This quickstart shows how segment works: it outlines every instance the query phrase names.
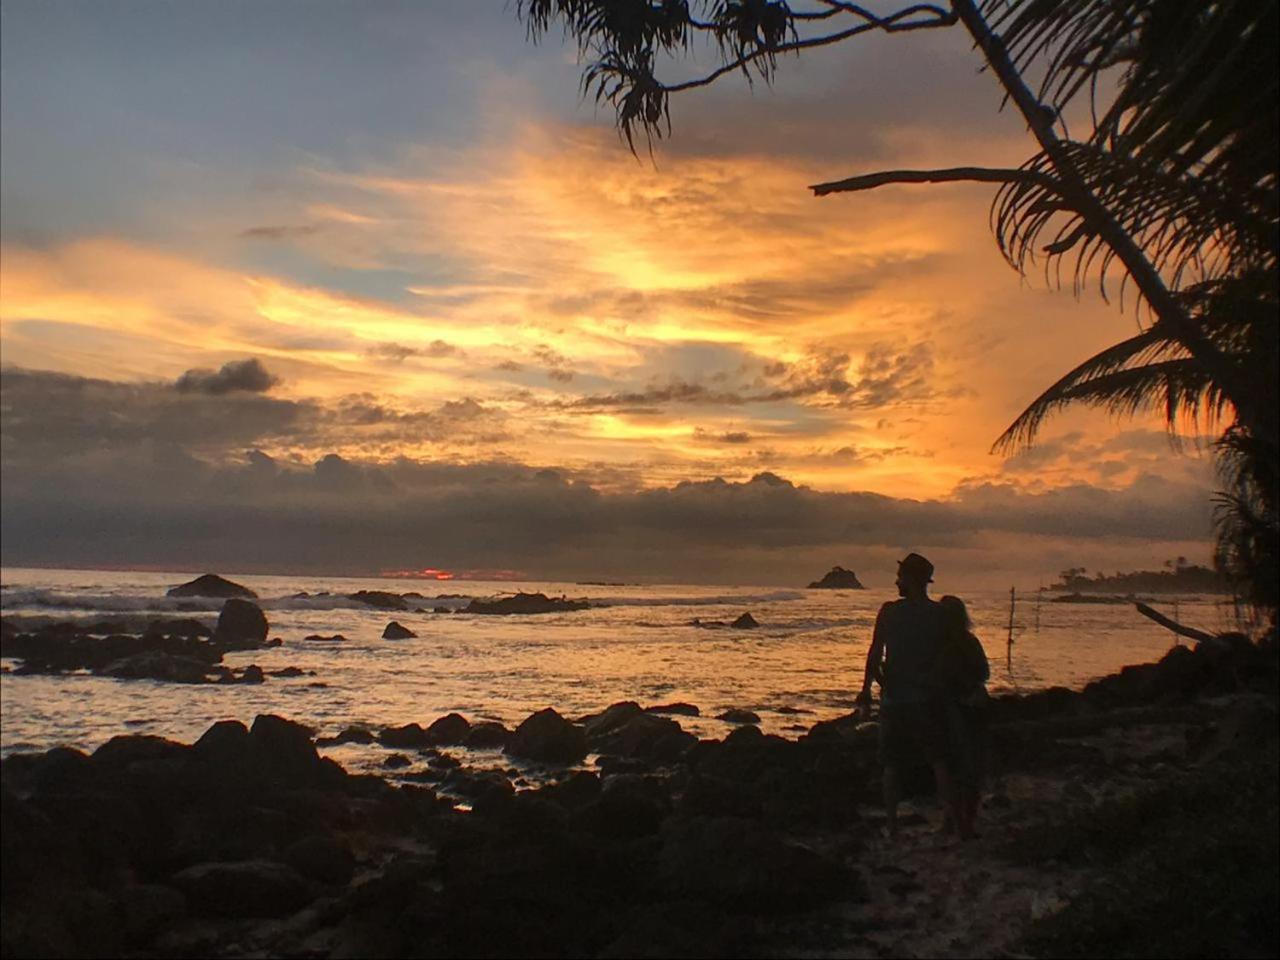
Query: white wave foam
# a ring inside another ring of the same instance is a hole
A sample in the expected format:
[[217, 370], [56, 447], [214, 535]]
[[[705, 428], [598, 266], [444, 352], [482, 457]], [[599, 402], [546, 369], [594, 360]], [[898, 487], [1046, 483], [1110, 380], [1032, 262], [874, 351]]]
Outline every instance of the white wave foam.
[[781, 590], [760, 594], [735, 594], [686, 597], [630, 597], [626, 596], [600, 597], [586, 596], [592, 606], [606, 607], [627, 606], [738, 606], [805, 599], [806, 594], [798, 591]]

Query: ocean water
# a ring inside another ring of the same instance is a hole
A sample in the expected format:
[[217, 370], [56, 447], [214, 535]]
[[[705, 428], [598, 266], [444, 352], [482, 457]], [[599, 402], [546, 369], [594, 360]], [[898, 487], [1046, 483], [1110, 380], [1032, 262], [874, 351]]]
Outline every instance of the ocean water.
[[[149, 733], [190, 742], [217, 720], [275, 713], [309, 724], [324, 736], [350, 725], [426, 724], [449, 711], [514, 725], [535, 710], [550, 706], [573, 718], [625, 699], [648, 705], [682, 700], [701, 707], [701, 718], [679, 718], [684, 727], [701, 736], [722, 737], [731, 727], [713, 716], [731, 707], [755, 710], [765, 731], [795, 737], [815, 721], [846, 714], [853, 705], [876, 611], [896, 594], [887, 590], [844, 591], [680, 585], [607, 585], [226, 575], [256, 591], [280, 647], [228, 654], [224, 662], [235, 667], [255, 663], [267, 671], [293, 665], [315, 675], [269, 679], [262, 685], [182, 685], [77, 675], [53, 677], [0, 674], [0, 750], [6, 753], [65, 745], [91, 750], [118, 733]], [[1021, 596], [1015, 608], [1011, 667], [1005, 658], [1010, 599], [1006, 591], [973, 593], [965, 598], [992, 665], [991, 690], [1025, 692], [1056, 685], [1076, 687], [1128, 664], [1158, 659], [1177, 639], [1126, 605], [1062, 604]], [[165, 598], [167, 588], [193, 578], [191, 574], [3, 568], [0, 572], [0, 613], [7, 617], [95, 620], [105, 615], [191, 616], [213, 625], [222, 601]], [[423, 594], [413, 605], [463, 607], [469, 599], [527, 590], [586, 599], [590, 610], [528, 616], [382, 612], [348, 599], [360, 589]], [[1227, 629], [1231, 610], [1215, 597], [1176, 597], [1180, 619], [1205, 629]], [[350, 768], [375, 769], [384, 753], [345, 744], [330, 753]], [[709, 621], [730, 621], [749, 610], [762, 626], [750, 632], [707, 625]], [[383, 628], [394, 618], [418, 634], [413, 640], [382, 640]], [[346, 636], [344, 643], [306, 641], [311, 634]], [[1161, 598], [1153, 605], [1172, 613], [1176, 598]]]

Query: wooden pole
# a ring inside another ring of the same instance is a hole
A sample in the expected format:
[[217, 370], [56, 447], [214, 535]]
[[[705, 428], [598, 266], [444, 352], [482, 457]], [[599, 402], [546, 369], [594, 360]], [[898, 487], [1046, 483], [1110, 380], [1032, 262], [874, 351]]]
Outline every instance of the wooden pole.
[[1007, 645], [1007, 671], [1011, 673], [1012, 665], [1012, 647], [1014, 642], [1013, 635], [1016, 595], [1015, 587], [1011, 586], [1010, 591], [1010, 607], [1008, 624]]

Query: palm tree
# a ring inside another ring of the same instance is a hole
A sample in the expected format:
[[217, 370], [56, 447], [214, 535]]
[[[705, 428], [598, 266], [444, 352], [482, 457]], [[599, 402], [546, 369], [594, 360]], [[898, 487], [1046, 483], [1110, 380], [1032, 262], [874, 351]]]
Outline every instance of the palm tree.
[[[914, 3], [884, 15], [843, 0], [701, 0], [519, 0], [518, 9], [535, 39], [559, 21], [589, 59], [583, 89], [615, 107], [619, 131], [634, 151], [638, 132], [651, 141], [670, 132], [669, 95], [713, 82], [729, 72], [770, 80], [781, 56], [851, 39], [859, 34], [964, 26], [1036, 139], [1040, 151], [1019, 169], [959, 168], [874, 173], [813, 186], [816, 195], [871, 189], [892, 183], [974, 180], [999, 184], [991, 222], [1001, 251], [1020, 273], [1041, 262], [1048, 278], [1060, 282], [1066, 263], [1076, 289], [1096, 279], [1106, 296], [1109, 274], [1136, 290], [1140, 332], [1077, 366], [1035, 400], [995, 443], [1003, 450], [1031, 443], [1046, 416], [1069, 404], [1093, 404], [1122, 415], [1159, 407], [1172, 430], [1185, 417], [1224, 429], [1215, 443], [1224, 488], [1219, 501], [1219, 563], [1254, 603], [1275, 610], [1277, 553], [1277, 399], [1280, 292], [1277, 285], [1277, 34], [1277, 0], [952, 0], [948, 3]], [[668, 85], [654, 76], [660, 53], [678, 57], [702, 37], [719, 47], [722, 64], [702, 77]], [[1063, 114], [1084, 97], [1093, 121], [1086, 137], [1072, 138]]]

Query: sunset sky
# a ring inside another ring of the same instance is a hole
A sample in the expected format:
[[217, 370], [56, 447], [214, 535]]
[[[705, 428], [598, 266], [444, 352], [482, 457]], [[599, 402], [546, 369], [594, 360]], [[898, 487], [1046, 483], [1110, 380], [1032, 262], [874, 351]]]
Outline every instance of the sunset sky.
[[1022, 280], [1001, 260], [987, 225], [991, 186], [909, 186], [815, 200], [806, 185], [886, 168], [1021, 163], [1034, 146], [958, 29], [859, 39], [782, 62], [773, 88], [731, 77], [673, 100], [673, 136], [637, 159], [615, 135], [611, 110], [580, 99], [576, 49], [554, 33], [535, 46], [504, 2], [44, 2], [8, 0], [3, 4], [1, 296], [4, 563], [374, 574], [389, 569], [516, 570], [533, 577], [804, 583], [839, 562], [878, 586], [893, 581], [892, 560], [921, 549], [958, 585], [1033, 585], [1070, 565], [1109, 570], [1208, 560], [1213, 470], [1193, 436], [1175, 452], [1158, 418], [1118, 422], [1084, 410], [1052, 419], [1036, 447], [1006, 460], [990, 444], [1029, 401], [1073, 365], [1136, 329], [1131, 302], [1050, 289], [1041, 275]]

